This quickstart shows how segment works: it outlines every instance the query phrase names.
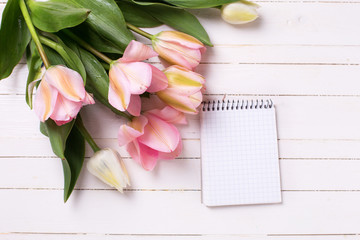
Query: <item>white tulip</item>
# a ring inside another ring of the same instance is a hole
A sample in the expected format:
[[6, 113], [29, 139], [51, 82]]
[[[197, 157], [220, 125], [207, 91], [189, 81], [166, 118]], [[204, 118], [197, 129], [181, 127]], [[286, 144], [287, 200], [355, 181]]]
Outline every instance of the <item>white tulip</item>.
[[257, 19], [259, 15], [257, 11], [258, 5], [254, 3], [246, 1], [238, 1], [240, 2], [236, 2], [228, 4], [223, 5], [221, 9], [221, 15], [224, 21], [225, 21], [231, 24], [243, 24], [251, 22]]
[[115, 188], [122, 193], [124, 188], [130, 185], [129, 177], [126, 169], [121, 157], [118, 152], [108, 148], [105, 148], [95, 153], [88, 161], [87, 166], [88, 171], [105, 183]]

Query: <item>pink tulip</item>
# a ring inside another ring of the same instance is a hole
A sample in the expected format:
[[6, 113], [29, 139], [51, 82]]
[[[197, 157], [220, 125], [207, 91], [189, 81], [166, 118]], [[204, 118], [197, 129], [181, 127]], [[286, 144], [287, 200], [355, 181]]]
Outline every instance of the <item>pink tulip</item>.
[[187, 34], [181, 32], [175, 31], [163, 31], [153, 37], [152, 44], [154, 49], [161, 57], [167, 61], [172, 64], [179, 65], [191, 70], [198, 66], [201, 60], [201, 54], [205, 52], [206, 48], [204, 46], [200, 41], [193, 37]]
[[95, 103], [93, 99], [85, 90], [83, 80], [80, 74], [73, 70], [63, 66], [57, 65], [47, 69], [40, 83], [35, 97], [34, 108], [35, 112], [39, 117], [41, 122], [45, 122], [49, 118], [53, 119], [59, 126], [71, 121], [76, 117], [82, 106]]
[[204, 88], [205, 79], [199, 74], [182, 67], [174, 65], [164, 70], [164, 72], [168, 79], [168, 88], [165, 89], [156, 93], [157, 95], [163, 102], [177, 110], [185, 113], [194, 114], [198, 113], [197, 107], [201, 104], [202, 100], [202, 92]]
[[182, 146], [180, 134], [177, 128], [172, 124], [186, 124], [186, 120], [184, 114], [170, 107], [166, 107], [161, 110], [157, 109], [151, 110], [138, 117], [133, 118], [133, 120], [127, 124], [122, 125], [119, 130], [118, 137], [120, 147], [121, 146], [125, 146], [130, 155], [136, 162], [140, 163], [145, 170], [151, 171], [155, 166], [159, 158], [160, 159], [173, 159], [179, 155], [182, 150]]
[[135, 116], [139, 116], [141, 108], [140, 94], [144, 93], [145, 91], [152, 92], [157, 92], [167, 87], [167, 80], [165, 75], [158, 69], [150, 64], [142, 62], [144, 60], [159, 55], [149, 47], [139, 42], [132, 40], [127, 47], [123, 55], [123, 57], [113, 62], [110, 67], [109, 76], [110, 80], [108, 98], [109, 102], [112, 106], [121, 111], [126, 111]]

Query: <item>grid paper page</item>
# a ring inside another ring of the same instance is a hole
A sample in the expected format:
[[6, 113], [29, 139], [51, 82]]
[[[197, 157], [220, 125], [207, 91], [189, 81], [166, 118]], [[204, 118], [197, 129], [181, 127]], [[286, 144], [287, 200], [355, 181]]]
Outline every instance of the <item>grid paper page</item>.
[[201, 145], [202, 167], [202, 200], [205, 205], [210, 206], [253, 204], [277, 203], [281, 202], [281, 193], [278, 152], [275, 107], [272, 108], [227, 110], [201, 111]]

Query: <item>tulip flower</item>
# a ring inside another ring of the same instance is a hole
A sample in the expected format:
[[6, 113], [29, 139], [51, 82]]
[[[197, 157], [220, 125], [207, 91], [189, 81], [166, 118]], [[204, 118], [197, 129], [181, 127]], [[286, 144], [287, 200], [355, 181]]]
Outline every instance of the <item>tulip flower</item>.
[[161, 57], [167, 61], [172, 64], [179, 65], [188, 69], [192, 70], [199, 65], [201, 58], [201, 54], [205, 52], [206, 48], [204, 46], [200, 41], [193, 37], [187, 34], [181, 32], [175, 31], [163, 31], [152, 37], [152, 44], [154, 49]]
[[117, 151], [107, 148], [105, 148], [96, 152], [89, 160], [87, 164], [87, 168], [89, 172], [105, 183], [115, 188], [120, 192], [123, 193], [123, 189], [128, 186], [130, 186], [130, 182], [128, 174], [124, 164], [121, 157]]
[[231, 24], [243, 24], [251, 22], [257, 19], [258, 15], [257, 8], [260, 7], [256, 4], [251, 2], [245, 1], [238, 1], [240, 2], [236, 2], [228, 4], [223, 5], [221, 9], [221, 15], [224, 20], [225, 21]]
[[197, 107], [201, 104], [202, 100], [202, 92], [205, 79], [199, 74], [179, 66], [172, 66], [164, 70], [164, 72], [168, 79], [168, 88], [165, 89], [156, 93], [159, 98], [168, 105], [179, 111], [186, 113], [192, 114], [196, 114], [198, 112]]
[[139, 42], [133, 40], [129, 44], [124, 52], [123, 57], [113, 62], [110, 67], [109, 76], [110, 80], [108, 98], [109, 102], [112, 106], [121, 111], [125, 111], [128, 110], [130, 114], [136, 116], [140, 115], [141, 106], [140, 95], [146, 91], [151, 92], [155, 92], [167, 87], [167, 80], [165, 75], [158, 69], [150, 64], [142, 62], [141, 61], [159, 55], [149, 47]]
[[182, 146], [180, 134], [177, 128], [172, 124], [186, 124], [186, 120], [184, 114], [168, 106], [161, 110], [157, 109], [151, 110], [138, 117], [133, 118], [133, 120], [127, 124], [122, 125], [119, 130], [118, 136], [119, 146], [125, 146], [132, 158], [137, 162], [146, 170], [151, 171], [155, 166], [159, 158], [160, 159], [173, 159], [179, 155], [182, 150]]
[[62, 125], [71, 121], [76, 117], [82, 106], [95, 103], [93, 99], [85, 90], [83, 80], [80, 74], [77, 72], [64, 66], [58, 65], [48, 68], [43, 76], [38, 88], [35, 98], [34, 107], [35, 112], [39, 117], [41, 122], [45, 122], [49, 118], [55, 121], [58, 126]]

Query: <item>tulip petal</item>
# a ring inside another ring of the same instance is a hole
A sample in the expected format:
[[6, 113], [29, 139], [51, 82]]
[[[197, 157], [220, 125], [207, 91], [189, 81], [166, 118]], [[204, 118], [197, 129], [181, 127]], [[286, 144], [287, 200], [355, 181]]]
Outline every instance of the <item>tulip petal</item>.
[[165, 152], [171, 152], [175, 150], [180, 140], [180, 135], [178, 129], [174, 125], [170, 124], [159, 118], [151, 114], [144, 114], [148, 119], [148, 123], [144, 129], [144, 134], [138, 138], [139, 142], [146, 145], [151, 148], [158, 151]]
[[190, 100], [189, 96], [184, 95], [180, 94], [175, 90], [169, 89], [167, 89], [156, 93], [159, 98], [165, 103], [179, 111], [190, 114], [195, 114], [198, 112], [192, 101]]
[[87, 170], [103, 182], [115, 188], [122, 193], [124, 188], [130, 184], [130, 182], [128, 174], [124, 164], [119, 154], [115, 151], [111, 149], [102, 149], [94, 154], [89, 160], [87, 164]]
[[164, 41], [171, 42], [185, 46], [189, 48], [196, 49], [198, 49], [205, 48], [203, 44], [197, 39], [196, 38], [184, 33], [176, 31], [162, 31], [157, 37], [157, 39]]
[[55, 107], [58, 94], [58, 91], [52, 87], [44, 80], [42, 80], [37, 90], [35, 98], [34, 106], [34, 110], [35, 112], [38, 116], [41, 122], [45, 121], [50, 117], [53, 112]]
[[93, 98], [89, 93], [85, 92], [85, 97], [83, 101], [83, 105], [88, 105], [95, 104], [95, 102]]
[[181, 83], [184, 81], [185, 81], [185, 84], [189, 85], [193, 85], [197, 86], [200, 84], [205, 84], [205, 78], [200, 74], [193, 71], [187, 69], [183, 67], [175, 65], [169, 67], [164, 70], [164, 73], [169, 74], [184, 76], [182, 77], [186, 79], [181, 81]]
[[59, 121], [55, 120], [53, 121], [57, 124], [55, 125], [61, 126], [65, 124], [70, 122], [72, 119], [65, 121]]
[[50, 117], [52, 119], [58, 124], [56, 125], [62, 125], [69, 122], [76, 117], [82, 106], [82, 102], [75, 102], [68, 99], [59, 94], [56, 103], [54, 110]]
[[128, 125], [138, 131], [142, 133], [144, 132], [144, 128], [147, 123], [148, 123], [148, 119], [144, 116], [141, 116], [133, 118], [132, 122], [129, 122]]
[[154, 66], [150, 65], [152, 68], [152, 78], [150, 87], [147, 90], [147, 92], [151, 92], [151, 93], [160, 91], [166, 89], [168, 86], [168, 80], [165, 74], [160, 70]]
[[155, 43], [154, 46], [155, 51], [159, 53], [160, 57], [169, 62], [170, 63], [182, 66], [188, 69], [192, 69], [197, 66], [197, 64], [194, 66], [187, 61], [182, 54], [177, 52], [177, 51], [170, 49], [167, 48], [163, 46], [160, 46], [160, 43]]
[[138, 62], [143, 61], [150, 58], [158, 56], [158, 55], [153, 49], [146, 45], [140, 42], [133, 40], [132, 40], [126, 48], [122, 58], [121, 57], [120, 62], [126, 63], [131, 62]]
[[109, 73], [109, 88], [108, 99], [110, 104], [117, 109], [121, 111], [125, 111], [128, 107], [130, 100], [131, 93], [130, 92], [130, 86], [129, 82], [127, 78], [120, 68], [118, 67], [119, 63], [115, 62], [111, 67]]
[[154, 110], [147, 111], [147, 113], [152, 114], [156, 116], [169, 123], [178, 124], [187, 124], [187, 121], [184, 113], [177, 110], [171, 107], [167, 106], [160, 110], [158, 109], [152, 109]]
[[176, 91], [180, 93], [185, 95], [189, 95], [194, 93], [197, 92], [203, 88], [203, 84], [205, 83], [205, 79], [199, 74], [182, 67], [178, 66], [172, 66], [168, 68], [164, 70], [164, 72], [168, 79], [169, 84], [169, 88], [176, 88]]
[[141, 99], [139, 95], [131, 95], [130, 102], [128, 107], [127, 110], [131, 115], [136, 116], [140, 116], [141, 108]]
[[197, 108], [202, 102], [202, 97], [203, 97], [201, 92], [200, 91], [190, 96], [189, 97], [190, 100], [195, 108]]
[[149, 171], [153, 170], [157, 162], [158, 158], [158, 151], [152, 149], [141, 143], [136, 140], [126, 145], [126, 149], [130, 155], [136, 162], [140, 163], [145, 170]]
[[256, 20], [259, 16], [256, 9], [259, 7], [255, 4], [249, 3], [249, 4], [241, 2], [236, 2], [229, 4], [223, 5], [221, 12], [222, 12], [221, 15], [223, 19], [227, 22], [231, 24], [244, 24]]
[[181, 154], [183, 145], [182, 146], [182, 141], [180, 140], [178, 145], [176, 149], [172, 152], [168, 153], [159, 152], [159, 159], [167, 160], [171, 160], [176, 158], [177, 157]]
[[175, 51], [182, 56], [191, 64], [197, 66], [201, 60], [201, 51], [198, 49], [193, 49], [185, 47], [181, 45], [169, 42], [159, 42], [158, 45], [164, 48], [170, 49]]
[[141, 94], [145, 92], [150, 85], [151, 84], [152, 74], [152, 69], [150, 65], [151, 64], [140, 62], [134, 62], [130, 63], [119, 63], [118, 67], [122, 70], [129, 82], [130, 92], [133, 94]]
[[145, 126], [148, 122], [147, 118], [143, 116], [138, 116], [140, 117], [135, 117], [128, 125], [124, 124], [119, 128], [118, 137], [118, 141], [120, 146], [123, 146], [134, 140], [140, 136], [144, 133], [144, 128]]
[[79, 73], [73, 70], [60, 65], [58, 65], [48, 69], [45, 73], [43, 79], [47, 81], [50, 85], [57, 89], [64, 97], [70, 100], [79, 102], [85, 98], [85, 91], [83, 79]]

